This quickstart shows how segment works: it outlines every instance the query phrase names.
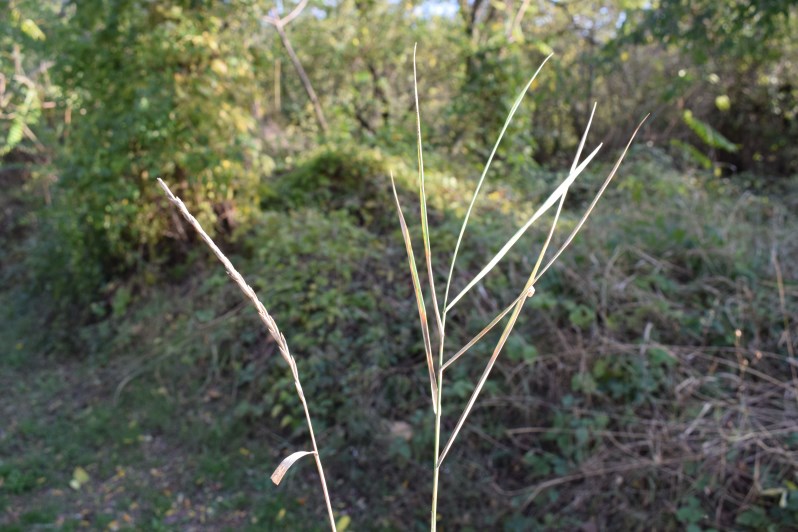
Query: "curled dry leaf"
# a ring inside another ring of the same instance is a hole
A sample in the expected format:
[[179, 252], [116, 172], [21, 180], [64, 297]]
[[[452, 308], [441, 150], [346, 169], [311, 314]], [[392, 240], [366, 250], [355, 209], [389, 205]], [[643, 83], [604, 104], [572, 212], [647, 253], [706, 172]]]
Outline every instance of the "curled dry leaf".
[[300, 451], [293, 453], [284, 459], [279, 465], [271, 476], [271, 478], [275, 485], [279, 485], [286, 473], [295, 462], [306, 455], [311, 455], [316, 454], [312, 451]]

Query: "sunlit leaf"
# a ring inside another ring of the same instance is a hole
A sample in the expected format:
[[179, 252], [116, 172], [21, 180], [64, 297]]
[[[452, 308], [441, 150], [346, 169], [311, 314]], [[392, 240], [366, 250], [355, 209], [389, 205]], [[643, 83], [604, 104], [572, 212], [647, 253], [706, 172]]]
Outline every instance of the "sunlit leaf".
[[82, 486], [86, 484], [90, 481], [90, 477], [84, 468], [79, 466], [74, 469], [72, 478], [69, 483], [70, 487], [75, 490], [79, 490]]
[[530, 227], [555, 204], [566, 191], [597, 154], [602, 145], [600, 144], [555, 190], [544, 203], [530, 218], [505, 244], [502, 248], [489, 262], [448, 305], [445, 310], [447, 312], [472, 288], [489, 273], [510, 250]]
[[35, 40], [45, 40], [46, 36], [34, 21], [30, 19], [26, 19], [22, 21], [20, 26], [20, 30], [24, 33], [31, 38]]

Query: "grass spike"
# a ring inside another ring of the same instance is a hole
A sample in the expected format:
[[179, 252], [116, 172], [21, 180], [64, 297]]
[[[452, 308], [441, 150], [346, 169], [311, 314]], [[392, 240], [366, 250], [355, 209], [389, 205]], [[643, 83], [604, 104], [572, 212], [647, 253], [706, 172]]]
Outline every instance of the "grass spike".
[[162, 179], [156, 179], [167, 197], [199, 235], [224, 266], [228, 274], [255, 307], [260, 318], [275, 341], [282, 356], [290, 368], [299, 400], [302, 403], [313, 451], [303, 451], [292, 454], [280, 464], [272, 477], [273, 482], [278, 483], [289, 467], [298, 459], [310, 453], [314, 456], [322, 488], [331, 530], [335, 532], [337, 529], [325, 476], [316, 440], [307, 402], [302, 389], [295, 360], [291, 354], [284, 336], [278, 327], [275, 320], [268, 312], [252, 288], [210, 237], [204, 230], [198, 221], [190, 212], [182, 200], [173, 193]]

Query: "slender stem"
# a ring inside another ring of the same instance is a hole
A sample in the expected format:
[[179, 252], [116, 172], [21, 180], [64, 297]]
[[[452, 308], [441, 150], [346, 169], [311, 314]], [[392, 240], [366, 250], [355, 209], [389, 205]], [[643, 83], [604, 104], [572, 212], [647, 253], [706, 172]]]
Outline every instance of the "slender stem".
[[261, 320], [276, 343], [281, 355], [290, 368], [298, 396], [303, 406], [312, 443], [314, 456], [319, 474], [331, 527], [333, 532], [337, 531], [329, 495], [307, 403], [301, 385], [295, 360], [291, 354], [284, 336], [280, 331], [274, 319], [268, 312], [252, 288], [246, 282], [243, 277], [205, 231], [180, 199], [174, 195], [164, 181], [159, 178], [158, 182], [166, 194], [169, 200], [197, 232], [224, 266], [231, 279], [236, 283], [244, 294], [254, 305]]
[[310, 416], [308, 406], [297, 378], [296, 385], [304, 410], [314, 453], [314, 456], [322, 487], [330, 524], [331, 530], [335, 532], [337, 530], [326, 481], [318, 448], [316, 442], [313, 427]]
[[438, 457], [440, 452], [440, 441], [442, 414], [443, 363], [444, 353], [444, 338], [446, 319], [446, 313], [444, 310], [441, 322], [441, 340], [439, 350], [439, 359], [437, 375], [437, 380], [438, 386], [437, 393], [437, 408], [435, 416], [434, 455], [435, 462], [434, 465], [433, 486], [431, 512], [431, 531], [435, 532], [436, 528], [439, 479], [439, 474], [440, 466]]

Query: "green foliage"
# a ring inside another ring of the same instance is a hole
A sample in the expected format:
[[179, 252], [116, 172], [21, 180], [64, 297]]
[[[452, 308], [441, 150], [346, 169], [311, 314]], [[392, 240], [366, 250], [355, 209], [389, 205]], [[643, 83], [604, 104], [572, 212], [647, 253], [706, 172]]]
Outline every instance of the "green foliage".
[[667, 43], [676, 43], [683, 46], [701, 62], [709, 61], [713, 53], [719, 51], [733, 56], [762, 57], [774, 53], [774, 36], [780, 36], [787, 32], [790, 15], [794, 4], [789, 0], [777, 0], [765, 2], [745, 2], [698, 0], [666, 0], [661, 2], [656, 9], [639, 8], [643, 15], [643, 22], [631, 31], [637, 39], [663, 39]]
[[172, 222], [163, 212], [154, 181], [156, 175], [193, 192], [186, 197], [190, 206], [210, 231], [246, 224], [257, 204], [257, 182], [271, 171], [272, 161], [261, 152], [253, 133], [255, 125], [249, 109], [258, 101], [254, 70], [256, 57], [248, 42], [229, 37], [248, 28], [245, 8], [220, 5], [212, 9], [183, 2], [160, 3], [132, 2], [117, 3], [100, 0], [78, 4], [53, 31], [60, 55], [53, 76], [70, 96], [67, 105], [75, 112], [57, 163], [63, 170], [47, 221], [54, 241], [46, 254], [57, 259], [42, 274], [57, 290], [81, 301], [96, 295], [101, 282], [137, 267], [143, 258], [153, 261], [162, 256], [158, 246]]
[[[716, 155], [725, 172], [748, 168], [758, 168], [785, 175], [796, 172], [793, 147], [795, 143], [798, 96], [794, 82], [796, 71], [794, 34], [797, 20], [794, 2], [780, 0], [772, 2], [698, 1], [666, 0], [656, 10], [645, 6], [628, 12], [618, 37], [608, 52], [629, 57], [642, 47], [649, 51], [639, 58], [647, 61], [653, 53], [659, 56], [661, 71], [655, 74], [659, 82], [659, 89], [647, 88], [649, 102], [653, 96], [668, 106], [670, 116], [664, 119], [678, 130], [678, 117], [688, 109], [691, 113], [684, 125], [710, 146], [723, 137], [735, 140], [736, 145], [722, 141], [715, 147], [729, 152]], [[687, 130], [676, 136], [672, 128], [668, 140], [692, 141]]]
[[[315, 8], [322, 16], [306, 16], [293, 23], [291, 35], [298, 53], [323, 102], [325, 109], [334, 119], [330, 135], [336, 142], [353, 142], [376, 147], [389, 153], [402, 152], [404, 146], [415, 142], [414, 116], [412, 112], [413, 92], [411, 59], [414, 41], [418, 43], [419, 84], [425, 99], [422, 112], [426, 124], [437, 123], [425, 118], [442, 116], [451, 95], [452, 79], [462, 68], [461, 50], [457, 41], [458, 23], [447, 17], [420, 17], [411, 4], [398, 2], [345, 2], [318, 3]], [[305, 100], [298, 97], [302, 90], [295, 76], [283, 74], [282, 81], [285, 95], [283, 105], [284, 116], [307, 132], [309, 110]], [[283, 73], [287, 71], [285, 53], [278, 48], [274, 52], [275, 61], [281, 61]], [[276, 82], [271, 70], [264, 72], [270, 87]], [[280, 47], [279, 40], [272, 34], [275, 46]]]
[[[681, 2], [666, 2], [661, 10], [651, 10], [644, 2], [612, 2], [597, 13], [580, 13], [583, 30], [572, 24], [587, 3], [532, 7], [519, 19], [510, 7], [466, 5], [457, 17], [433, 16], [423, 6], [370, 2], [316, 4], [317, 16], [301, 15], [287, 31], [331, 119], [331, 141], [375, 145], [396, 153], [412, 139], [412, 89], [407, 42], [420, 41], [419, 66], [423, 114], [431, 147], [442, 148], [444, 166], [478, 161], [498, 130], [512, 90], [526, 79], [541, 57], [553, 48], [560, 51], [557, 69], [537, 82], [496, 161], [495, 170], [520, 183], [539, 173], [540, 162], [556, 161], [575, 144], [587, 111], [586, 99], [608, 99], [610, 112], [595, 119], [600, 136], [617, 125], [617, 115], [648, 111], [653, 100], [667, 106], [651, 133], [683, 128], [668, 140], [692, 162], [726, 172], [761, 164], [778, 172], [791, 172], [797, 94], [789, 81], [795, 65], [786, 58], [794, 45], [786, 39], [794, 22], [790, 5], [736, 7], [728, 2], [706, 3], [691, 11]], [[50, 135], [58, 178], [50, 207], [42, 216], [43, 234], [33, 266], [39, 273], [39, 286], [84, 307], [103, 300], [110, 279], [165, 261], [182, 260], [161, 244], [175, 231], [152, 182], [157, 175], [183, 188], [189, 206], [212, 233], [247, 224], [260, 204], [269, 206], [301, 200], [283, 194], [282, 180], [260, 186], [274, 168], [273, 156], [313, 145], [297, 141], [297, 135], [316, 134], [307, 100], [274, 32], [256, 21], [267, 6], [257, 1], [229, 4], [93, 0], [69, 5], [18, 0], [12, 3], [10, 23], [0, 30], [0, 60], [8, 81], [0, 130], [4, 153]], [[660, 46], [646, 35], [714, 50], [711, 57], [734, 57], [729, 65], [682, 56], [673, 45]], [[738, 31], [747, 39], [761, 42], [762, 48], [724, 47], [720, 29]], [[10, 75], [19, 54], [24, 72], [40, 72], [31, 84]], [[655, 71], [642, 67], [652, 54], [663, 59]], [[749, 116], [767, 116], [762, 128], [749, 126]], [[627, 69], [639, 69], [642, 79], [626, 83]], [[539, 34], [537, 20], [548, 20], [551, 28]], [[702, 24], [714, 29], [702, 36], [693, 31]], [[706, 158], [705, 146], [720, 151]], [[290, 172], [288, 181], [308, 178]]]
[[328, 146], [306, 157], [301, 164], [287, 173], [267, 182], [261, 187], [262, 205], [265, 209], [290, 210], [312, 207], [324, 212], [345, 211], [371, 230], [379, 233], [395, 229], [395, 219], [386, 212], [384, 206], [390, 199], [388, 195], [389, 171], [387, 158], [380, 151]]
[[[0, 426], [0, 508], [22, 505], [18, 529], [41, 523], [75, 530], [83, 525], [32, 502], [67, 485], [77, 464], [88, 468], [91, 479], [110, 478], [117, 463], [187, 458], [171, 476], [187, 495], [221, 489], [225, 507], [249, 517], [234, 527], [307, 529], [306, 470], [292, 472], [294, 486], [275, 496], [266, 471], [283, 450], [306, 438], [302, 413], [282, 361], [228, 279], [193, 242], [184, 241], [153, 180], [166, 178], [234, 261], [276, 316], [298, 361], [335, 486], [355, 525], [403, 529], [425, 521], [426, 494], [415, 486], [433, 440], [423, 388], [422, 339], [404, 325], [414, 310], [393, 206], [388, 175], [394, 169], [408, 220], [416, 220], [413, 156], [411, 43], [417, 42], [424, 143], [438, 153], [428, 158], [429, 216], [436, 270], [448, 257], [471, 189], [511, 100], [542, 56], [556, 49], [552, 70], [535, 82], [498, 154], [457, 264], [454, 288], [462, 287], [528, 215], [559, 174], [551, 170], [575, 144], [593, 100], [601, 102], [594, 135], [617, 147], [628, 120], [655, 111], [646, 138], [660, 149], [641, 148], [572, 251], [541, 280], [473, 414], [480, 430], [462, 434], [461, 459], [447, 463], [443, 483], [477, 486], [456, 498], [441, 494], [442, 523], [457, 529], [732, 528], [759, 530], [790, 528], [796, 521], [796, 493], [783, 454], [796, 452], [795, 436], [777, 426], [762, 448], [728, 434], [756, 432], [745, 420], [789, 419], [792, 411], [772, 397], [789, 387], [784, 322], [794, 325], [794, 188], [786, 178], [797, 171], [796, 11], [791, 2], [662, 1], [657, 9], [643, 1], [529, 3], [522, 17], [517, 2], [464, 2], [452, 16], [434, 16], [432, 2], [313, 2], [286, 30], [331, 122], [322, 143], [304, 91], [274, 30], [257, 19], [272, 3], [117, 0], [57, 1], [13, 0], [0, 27], [0, 186], [0, 336], [3, 385], [25, 383], [4, 406], [8, 412], [32, 408], [12, 429]], [[513, 292], [545, 233], [533, 233], [450, 317], [449, 345], [465, 342], [517, 294]], [[445, 420], [454, 418], [491, 353], [491, 335], [447, 373]], [[138, 527], [165, 530], [172, 498], [148, 484], [130, 496], [143, 508]], [[588, 174], [570, 192], [561, 223], [572, 228], [598, 177]], [[770, 253], [776, 248], [784, 271], [785, 311], [778, 299]], [[141, 449], [150, 435], [159, 444], [171, 441], [176, 457]], [[43, 380], [28, 380], [33, 364], [60, 371]], [[684, 447], [711, 453], [699, 460], [682, 461]], [[531, 489], [568, 478], [528, 500]], [[760, 467], [760, 487], [751, 484], [753, 459]], [[714, 180], [694, 166], [732, 177]], [[100, 514], [92, 524], [105, 529], [109, 517]], [[62, 413], [58, 401], [81, 407]], [[752, 371], [739, 370], [741, 352]], [[95, 469], [81, 459], [99, 456]]]
[[0, 160], [27, 140], [27, 144], [37, 143], [38, 139], [34, 131], [37, 127], [42, 116], [42, 105], [47, 99], [55, 96], [58, 90], [49, 83], [46, 75], [51, 63], [40, 53], [47, 36], [33, 18], [38, 16], [52, 18], [54, 14], [53, 2], [44, 2], [37, 6], [30, 1], [11, 1], [8, 7], [8, 23], [0, 25]]
[[697, 525], [706, 517], [698, 498], [691, 496], [686, 498], [683, 504], [678, 509], [676, 513], [677, 520], [690, 531], [698, 531], [702, 529]]
[[[716, 293], [732, 298], [724, 279], [762, 279], [770, 270], [769, 259], [757, 249], [762, 213], [773, 207], [760, 197], [731, 210], [738, 200], [737, 189], [674, 172], [661, 152], [641, 151], [583, 239], [575, 241], [570, 255], [542, 279], [497, 368], [474, 415], [482, 431], [466, 434], [458, 453], [479, 459], [452, 462], [444, 482], [465, 483], [492, 473], [517, 482], [519, 490], [552, 479], [580, 474], [617, 448], [608, 441], [646, 432], [653, 418], [681, 429], [699, 416], [701, 401], [669, 408], [686, 366], [671, 345], [732, 346], [734, 329]], [[426, 497], [411, 487], [433, 437], [426, 417], [421, 338], [402, 325], [413, 311], [409, 279], [397, 273], [402, 243], [387, 196], [386, 167], [398, 168], [401, 197], [411, 197], [412, 173], [377, 151], [327, 147], [300, 159], [292, 169], [262, 183], [263, 211], [235, 231], [225, 249], [278, 321], [297, 360], [306, 395], [314, 397], [314, 421], [332, 478], [352, 478], [354, 497], [374, 501], [370, 509], [352, 514], [353, 522], [379, 522], [388, 527], [407, 522], [409, 511], [398, 517], [392, 510], [397, 504], [423, 508]], [[69, 476], [82, 449], [111, 445], [126, 457], [149, 434], [171, 433], [198, 461], [196, 480], [249, 492], [252, 464], [242, 461], [241, 446], [263, 454], [263, 480], [283, 449], [306, 437], [301, 411], [284, 363], [235, 288], [203, 251], [184, 263], [176, 262], [162, 275], [176, 284], [136, 276], [108, 289], [96, 322], [79, 330], [97, 363], [133, 360], [132, 380], [118, 391], [123, 409], [145, 408], [148, 414], [131, 426], [110, 408], [96, 406], [72, 429], [64, 417], [64, 468]], [[622, 528], [644, 519], [666, 526], [711, 526], [714, 513], [702, 497], [697, 505], [686, 497], [672, 512], [662, 501], [665, 490], [690, 491], [703, 473], [696, 465], [678, 477], [656, 469], [625, 473], [620, 485], [611, 474], [542, 491], [525, 511], [479, 490], [455, 500], [443, 495], [440, 508], [457, 526], [490, 527], [502, 522], [538, 529], [578, 526], [597, 514]], [[536, 205], [501, 209], [520, 189], [499, 186], [481, 205], [461, 255], [462, 283], [483, 265], [484, 258]], [[492, 307], [512, 299], [519, 275], [509, 268], [490, 274], [483, 292], [451, 316], [451, 342], [462, 343], [480, 328]], [[447, 373], [447, 419], [456, 415], [491, 350], [487, 339]], [[761, 298], [751, 304], [757, 315], [744, 328], [746, 337], [755, 333], [774, 350], [781, 331], [774, 291], [753, 283]], [[464, 208], [455, 200], [429, 210], [434, 258], [452, 244], [434, 237], [449, 230], [451, 210]], [[293, 519], [282, 500], [260, 504], [230, 501], [250, 508], [260, 524]], [[430, 197], [460, 196], [453, 177], [429, 172]], [[779, 496], [765, 496], [757, 503], [773, 523], [787, 523], [792, 509], [779, 507]], [[28, 497], [39, 491], [13, 470], [39, 471], [15, 462], [4, 474]], [[652, 492], [651, 504], [634, 515], [605, 510]], [[162, 494], [147, 503], [147, 515], [159, 523], [169, 503]], [[293, 473], [289, 502], [313, 480], [300, 469]], [[561, 509], [595, 482], [590, 501], [567, 513]], [[715, 469], [711, 491], [722, 494], [729, 472]], [[174, 425], [186, 402], [206, 410]], [[540, 427], [540, 433], [507, 437], [507, 428]], [[709, 383], [701, 392], [710, 397], [726, 397], [722, 385]], [[754, 519], [743, 509], [723, 515], [727, 521]], [[20, 320], [8, 322], [5, 337], [11, 346]], [[43, 426], [32, 424], [26, 437], [43, 438]], [[580, 212], [565, 211], [563, 224], [572, 224]], [[586, 349], [562, 349], [562, 342], [586, 344]], [[365, 204], [372, 195], [386, 200], [382, 206]], [[596, 338], [618, 338], [612, 350]], [[518, 251], [513, 261], [523, 261], [528, 252]], [[423, 522], [425, 510], [408, 517]], [[777, 476], [767, 486], [783, 486]]]

